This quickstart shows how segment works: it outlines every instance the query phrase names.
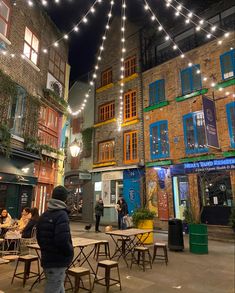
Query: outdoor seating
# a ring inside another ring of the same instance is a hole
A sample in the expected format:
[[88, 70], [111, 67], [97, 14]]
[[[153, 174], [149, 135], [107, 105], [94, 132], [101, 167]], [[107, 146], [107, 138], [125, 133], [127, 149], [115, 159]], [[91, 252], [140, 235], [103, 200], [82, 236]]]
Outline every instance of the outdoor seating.
[[[149, 264], [151, 269], [152, 267], [152, 261], [150, 252], [148, 247], [144, 247], [140, 246], [141, 247], [135, 247], [132, 253], [131, 265], [130, 268], [132, 268], [132, 265], [135, 264], [136, 264], [142, 267], [143, 269], [144, 272], [146, 268], [146, 264]], [[146, 256], [146, 252], [147, 254], [149, 259], [147, 261]], [[136, 258], [135, 253], [137, 253], [137, 257]]]
[[[158, 242], [154, 244], [154, 250], [153, 254], [152, 263], [153, 263], [155, 259], [160, 260], [164, 260], [166, 265], [167, 265], [168, 261], [168, 256], [167, 247], [165, 243]], [[163, 253], [164, 254], [159, 254], [156, 252], [160, 249], [161, 249]]]
[[[98, 262], [93, 285], [93, 290], [96, 283], [97, 284], [107, 287], [106, 288], [106, 292], [109, 292], [110, 285], [111, 286], [118, 284], [120, 285], [120, 290], [122, 290], [121, 283], [120, 275], [119, 270], [118, 262], [109, 260], [104, 260]], [[113, 276], [111, 279], [111, 271], [113, 268], [117, 269], [118, 279], [113, 278]], [[105, 273], [104, 277], [98, 278], [99, 267], [100, 268], [104, 268], [105, 272]]]
[[[88, 291], [88, 292], [92, 292], [91, 278], [90, 271], [89, 269], [81, 267], [76, 267], [67, 270], [67, 276], [69, 279], [72, 286], [72, 283], [69, 277], [70, 276], [74, 277], [75, 281], [75, 283], [74, 288], [73, 285], [71, 289], [76, 293], [81, 289]], [[84, 284], [82, 278], [82, 277], [87, 276], [89, 277], [89, 288], [84, 287], [84, 286], [85, 285], [80, 286], [81, 281]]]
[[[104, 256], [109, 259], [110, 259], [110, 253], [109, 242], [106, 240], [102, 240], [102, 242], [96, 244], [95, 246], [94, 257], [96, 260], [96, 261], [98, 260], [100, 256]], [[100, 249], [104, 248], [103, 249], [103, 250]]]
[[[19, 256], [19, 257], [16, 264], [15, 271], [14, 271], [11, 283], [13, 283], [15, 277], [16, 278], [23, 279], [23, 286], [24, 288], [27, 279], [40, 276], [40, 270], [39, 265], [38, 256], [32, 255], [25, 255], [23, 256]], [[36, 261], [37, 263], [37, 270], [39, 271], [35, 272], [31, 271], [31, 263], [33, 262]], [[17, 273], [17, 269], [20, 262], [24, 263], [24, 271], [19, 273]]]

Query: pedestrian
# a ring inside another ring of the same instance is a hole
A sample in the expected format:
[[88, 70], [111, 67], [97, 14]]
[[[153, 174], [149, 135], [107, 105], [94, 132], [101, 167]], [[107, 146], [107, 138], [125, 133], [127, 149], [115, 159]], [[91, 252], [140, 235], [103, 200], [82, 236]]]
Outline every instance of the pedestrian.
[[64, 284], [65, 274], [66, 270], [72, 262], [74, 254], [71, 237], [67, 207], [66, 203], [68, 192], [66, 188], [62, 186], [58, 186], [53, 189], [52, 196], [48, 203], [48, 209], [40, 217], [37, 226], [37, 240], [41, 250], [41, 264], [46, 278], [45, 293], [65, 293]]
[[118, 213], [118, 228], [124, 230], [122, 229], [126, 229], [126, 224], [124, 222], [124, 217], [128, 215], [128, 207], [126, 202], [123, 197], [124, 196], [119, 196], [119, 199], [116, 206], [116, 209]]
[[30, 238], [32, 237], [32, 233], [33, 229], [36, 225], [38, 223], [39, 217], [39, 213], [38, 208], [34, 207], [33, 209], [32, 207], [30, 214], [31, 212], [31, 217], [28, 223], [25, 227], [22, 232], [22, 238]]
[[99, 225], [101, 216], [103, 216], [103, 212], [104, 208], [103, 200], [100, 198], [101, 199], [97, 200], [95, 208], [95, 215], [96, 219], [95, 230], [97, 232], [102, 232], [99, 229]]

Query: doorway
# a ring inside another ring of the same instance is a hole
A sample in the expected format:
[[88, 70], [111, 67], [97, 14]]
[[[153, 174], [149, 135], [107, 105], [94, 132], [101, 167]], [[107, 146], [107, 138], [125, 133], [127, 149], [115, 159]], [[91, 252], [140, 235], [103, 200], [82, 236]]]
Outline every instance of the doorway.
[[183, 214], [189, 198], [189, 186], [188, 177], [186, 176], [174, 176], [173, 178], [173, 182], [174, 200], [174, 205], [175, 217], [179, 219], [183, 220], [184, 218]]

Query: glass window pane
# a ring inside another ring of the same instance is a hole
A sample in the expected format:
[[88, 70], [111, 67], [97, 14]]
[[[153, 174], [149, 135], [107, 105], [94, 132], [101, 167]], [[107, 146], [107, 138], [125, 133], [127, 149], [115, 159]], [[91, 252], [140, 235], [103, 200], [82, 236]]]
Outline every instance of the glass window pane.
[[5, 22], [0, 18], [0, 33], [4, 35], [5, 36], [6, 36], [7, 28], [7, 26]]
[[192, 74], [193, 86], [192, 90], [197, 90], [201, 89], [201, 74], [196, 72], [198, 71], [196, 70], [200, 70], [200, 67], [198, 66], [194, 66], [192, 69]]
[[54, 67], [54, 63], [50, 60], [49, 61], [49, 71], [53, 72]]
[[32, 33], [26, 26], [25, 33], [25, 39], [27, 43], [31, 45], [32, 39]]
[[235, 107], [230, 107], [229, 112], [231, 124], [232, 132], [232, 138], [234, 142], [235, 139]]
[[60, 70], [64, 72], [65, 70], [65, 62], [61, 60], [60, 65]]
[[197, 148], [202, 149], [202, 148], [206, 148], [206, 138], [205, 134], [204, 119], [203, 113], [199, 113], [195, 115], [196, 123], [197, 139]]
[[54, 60], [55, 52], [53, 49], [50, 49], [50, 59], [53, 60]]
[[190, 117], [186, 119], [185, 118], [186, 135], [186, 148], [190, 150], [194, 150], [195, 148], [195, 139], [194, 132], [193, 117]]
[[183, 70], [181, 73], [182, 90], [183, 95], [184, 94], [188, 94], [187, 93], [191, 92], [190, 79], [190, 77], [189, 70]]
[[152, 140], [151, 138], [152, 144], [152, 152], [153, 156], [155, 156], [159, 154], [159, 148], [160, 140], [158, 140], [158, 126], [156, 126], [152, 128]]
[[38, 51], [39, 43], [38, 39], [34, 36], [33, 35], [32, 47], [37, 53]]
[[161, 155], [166, 155], [164, 156], [168, 155], [169, 150], [168, 149], [169, 144], [168, 143], [168, 136], [167, 125], [166, 123], [162, 123], [161, 125], [160, 123], [160, 135], [161, 151]]
[[6, 7], [6, 4], [2, 1], [0, 1], [0, 14], [7, 22], [9, 19], [9, 9], [7, 5]]
[[157, 93], [158, 98], [158, 102], [166, 101], [165, 100], [165, 84], [164, 80], [162, 80], [158, 82]]
[[32, 51], [31, 60], [35, 65], [37, 65], [37, 61], [38, 55], [36, 52]]
[[235, 60], [235, 51], [233, 52], [230, 53], [232, 54], [227, 54], [223, 56], [222, 57], [223, 66], [224, 72], [223, 71], [224, 77], [224, 78], [228, 78], [233, 76], [234, 74], [235, 68], [234, 70], [232, 59], [233, 57]]
[[24, 51], [23, 52], [26, 57], [30, 59], [30, 54], [31, 50], [30, 46], [26, 43], [24, 43]]
[[126, 136], [125, 152], [126, 155], [125, 156], [126, 160], [130, 160], [130, 147], [131, 149], [130, 142], [130, 136], [128, 133]]

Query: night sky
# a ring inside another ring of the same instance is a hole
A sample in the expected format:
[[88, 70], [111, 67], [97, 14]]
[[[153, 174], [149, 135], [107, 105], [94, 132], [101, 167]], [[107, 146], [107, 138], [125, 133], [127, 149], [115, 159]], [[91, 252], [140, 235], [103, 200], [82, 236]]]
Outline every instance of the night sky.
[[[69, 63], [71, 66], [71, 82], [79, 79], [89, 71], [93, 69], [95, 59], [95, 55], [100, 45], [102, 36], [104, 32], [104, 27], [107, 21], [107, 16], [110, 6], [110, 0], [103, 0], [102, 3], [97, 3], [95, 13], [88, 16], [88, 24], [81, 23], [79, 33], [71, 33], [69, 41]], [[51, 0], [50, 4], [47, 8], [48, 13], [57, 26], [63, 33], [67, 33], [84, 15], [95, 1], [93, 0], [61, 0], [59, 5], [55, 3]], [[174, 24], [174, 13], [172, 8], [166, 8], [164, 0], [149, 0], [148, 2], [165, 27], [170, 29]], [[126, 0], [127, 6], [127, 15], [128, 19], [133, 20], [144, 19], [145, 21], [151, 19], [143, 7], [144, 0]], [[205, 10], [209, 5], [222, 1], [220, 0], [184, 0], [183, 4], [189, 9], [196, 13]], [[115, 0], [113, 15], [120, 15], [121, 11], [121, 0]], [[177, 24], [179, 20], [184, 21], [182, 16], [177, 18]]]

